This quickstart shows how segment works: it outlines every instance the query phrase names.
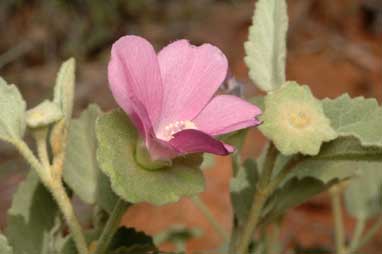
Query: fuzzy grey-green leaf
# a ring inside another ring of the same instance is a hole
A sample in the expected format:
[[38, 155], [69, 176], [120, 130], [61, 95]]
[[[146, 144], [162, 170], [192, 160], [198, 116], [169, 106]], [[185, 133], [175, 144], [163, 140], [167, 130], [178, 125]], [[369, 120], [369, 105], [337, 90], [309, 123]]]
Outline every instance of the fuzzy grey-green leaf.
[[41, 183], [34, 171], [30, 171], [27, 177], [22, 184], [21, 183], [13, 197], [12, 205], [8, 212], [6, 234], [10, 243], [14, 250], [14, 254], [49, 254], [52, 241], [51, 231], [54, 225], [58, 210], [56, 205], [50, 194]]
[[98, 163], [96, 157], [97, 141], [95, 131], [95, 127], [96, 119], [101, 115], [101, 111], [97, 105], [90, 105], [81, 115], [78, 119], [72, 120], [69, 131], [67, 150], [64, 166], [64, 180], [77, 195], [84, 201], [90, 204], [96, 203], [106, 210], [110, 212], [117, 198], [112, 192], [107, 178], [98, 167]]
[[286, 38], [288, 26], [287, 6], [285, 0], [259, 0], [256, 5], [256, 9], [253, 18], [253, 24], [249, 30], [249, 40], [244, 44], [246, 53], [245, 61], [250, 71], [249, 74], [251, 78], [260, 89], [268, 92], [282, 85], [285, 81]]
[[13, 254], [13, 251], [11, 247], [10, 247], [7, 239], [4, 235], [0, 234], [0, 253], [3, 254]]
[[327, 99], [323, 100], [324, 112], [331, 121], [332, 126], [338, 134], [340, 136], [353, 136], [360, 140], [361, 144], [365, 146], [378, 146], [382, 147], [382, 108], [380, 107], [375, 99], [366, 99], [362, 97], [352, 98], [346, 94], [334, 99]]
[[382, 163], [377, 167], [375, 162], [364, 165], [358, 177], [351, 179], [348, 187], [345, 192], [345, 202], [347, 210], [351, 215], [359, 219], [364, 219], [372, 217], [382, 213], [382, 173], [381, 166], [382, 168]]
[[8, 85], [0, 76], [0, 139], [8, 142], [12, 142], [16, 140], [22, 139], [26, 127], [25, 118], [26, 104], [16, 86], [12, 85]]
[[202, 173], [199, 167], [201, 160], [195, 163], [195, 156], [191, 156], [191, 161], [187, 157], [176, 159], [171, 167], [153, 171], [142, 168], [136, 161], [134, 156], [138, 137], [137, 131], [125, 113], [118, 109], [99, 118], [96, 125], [96, 132], [99, 145], [97, 152], [97, 159], [102, 170], [110, 178], [113, 190], [122, 198], [126, 201], [133, 203], [144, 202], [148, 202], [159, 205], [177, 201], [184, 196], [192, 196], [204, 190], [204, 181]]
[[64, 62], [61, 66], [57, 76], [54, 92], [54, 102], [60, 106], [67, 122], [71, 118], [73, 109], [74, 101], [75, 76], [75, 59], [71, 58]]

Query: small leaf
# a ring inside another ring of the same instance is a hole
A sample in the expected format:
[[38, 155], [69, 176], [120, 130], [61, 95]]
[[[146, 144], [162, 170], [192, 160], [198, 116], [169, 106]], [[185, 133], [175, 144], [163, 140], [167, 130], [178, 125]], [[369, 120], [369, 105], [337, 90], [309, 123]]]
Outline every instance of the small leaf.
[[333, 127], [339, 136], [353, 136], [360, 140], [361, 144], [364, 146], [377, 146], [382, 147], [382, 108], [380, 107], [375, 99], [366, 99], [362, 97], [358, 97], [353, 99], [348, 95], [346, 94], [332, 100], [328, 99], [323, 100], [323, 104], [325, 113], [331, 121]]
[[336, 138], [336, 133], [330, 125], [329, 119], [325, 116], [321, 102], [313, 96], [308, 86], [301, 86], [294, 82], [286, 82], [282, 87], [266, 96], [265, 101], [265, 109], [264, 114], [260, 117], [263, 123], [259, 128], [265, 136], [272, 140], [279, 151], [285, 155], [290, 155], [298, 153], [309, 155], [314, 155], [318, 154], [322, 143]]
[[234, 211], [237, 218], [240, 224], [245, 223], [251, 206], [253, 202], [253, 197], [256, 190], [256, 186], [259, 176], [257, 165], [255, 160], [249, 159], [244, 162], [237, 172], [235, 177], [231, 180], [230, 185], [231, 198]]
[[133, 203], [142, 202], [149, 202], [158, 205], [162, 205], [171, 202], [175, 202], [184, 196], [192, 196], [204, 190], [204, 181], [202, 173], [199, 168], [201, 160], [194, 160], [198, 156], [182, 157], [174, 160], [172, 166], [159, 170], [147, 170], [141, 167], [136, 161], [134, 156], [138, 137], [137, 131], [124, 112], [118, 110], [104, 115], [98, 119], [96, 126], [96, 132], [99, 145], [97, 152], [97, 158], [100, 166], [104, 173], [109, 176], [114, 192], [126, 201]]
[[26, 116], [26, 122], [28, 127], [33, 128], [47, 126], [58, 121], [59, 120], [63, 118], [63, 114], [60, 107], [55, 103], [48, 100], [44, 100], [44, 101], [35, 107], [27, 111]]
[[51, 231], [55, 224], [55, 219], [58, 214], [58, 209], [50, 194], [41, 183], [34, 171], [30, 171], [27, 177], [22, 184], [20, 184], [13, 198], [12, 205], [8, 213], [8, 218], [6, 232], [10, 243], [14, 250], [14, 254], [49, 254], [52, 242]]
[[12, 85], [8, 85], [0, 76], [0, 139], [7, 142], [11, 142], [22, 139], [26, 127], [25, 118], [26, 104], [16, 86]]
[[261, 90], [269, 92], [281, 86], [285, 81], [286, 38], [288, 26], [287, 6], [285, 0], [259, 0], [256, 5], [256, 9], [253, 18], [253, 24], [249, 30], [249, 40], [244, 44], [246, 53], [246, 57], [244, 59], [250, 71], [249, 74], [251, 78]]
[[96, 158], [97, 141], [95, 131], [95, 126], [96, 120], [101, 113], [101, 111], [97, 105], [90, 105], [81, 115], [78, 119], [72, 120], [69, 131], [68, 142], [65, 162], [64, 167], [64, 180], [75, 193], [85, 202], [91, 204], [96, 203], [109, 212], [111, 211], [117, 198], [112, 192], [110, 188], [110, 184], [107, 178], [99, 168]]
[[11, 247], [9, 246], [8, 241], [4, 235], [0, 234], [0, 253], [3, 254], [13, 254], [13, 251]]
[[54, 91], [54, 102], [60, 106], [67, 122], [71, 118], [73, 109], [74, 99], [75, 77], [75, 59], [71, 58], [61, 65], [61, 66], [57, 76], [56, 83]]

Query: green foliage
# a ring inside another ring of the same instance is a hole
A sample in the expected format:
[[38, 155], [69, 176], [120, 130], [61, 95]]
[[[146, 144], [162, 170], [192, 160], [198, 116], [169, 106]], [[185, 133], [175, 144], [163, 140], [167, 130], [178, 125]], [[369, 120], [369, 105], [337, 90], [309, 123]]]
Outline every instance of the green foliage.
[[56, 205], [50, 194], [41, 183], [37, 175], [32, 171], [30, 171], [26, 179], [19, 187], [13, 198], [12, 206], [8, 212], [8, 217], [6, 233], [10, 243], [14, 250], [14, 254], [47, 254], [52, 253], [51, 250], [53, 243], [51, 232], [54, 225], [58, 210]]
[[65, 159], [63, 176], [65, 181], [74, 192], [84, 201], [90, 204], [97, 204], [104, 209], [109, 212], [111, 211], [117, 198], [110, 188], [110, 184], [108, 179], [99, 168], [96, 158], [97, 138], [96, 140], [95, 126], [96, 120], [101, 114], [101, 110], [95, 105], [91, 105], [84, 111], [78, 119], [72, 120], [69, 131], [68, 140], [67, 151]]
[[235, 176], [231, 179], [230, 186], [231, 198], [234, 211], [237, 218], [240, 224], [245, 223], [251, 206], [253, 202], [253, 197], [256, 190], [256, 185], [259, 178], [259, 175], [256, 161], [249, 159], [240, 166]]
[[0, 234], [0, 253], [3, 254], [13, 254], [13, 251], [11, 247], [9, 246], [8, 241], [6, 237], [4, 235]]
[[264, 209], [263, 214], [263, 218], [261, 219], [261, 223], [264, 224], [271, 222], [284, 214], [289, 209], [299, 205], [316, 195], [327, 190], [330, 186], [339, 181], [333, 180], [326, 183], [318, 179], [311, 177], [305, 177], [301, 179], [293, 178], [286, 183], [276, 191], [269, 199]]
[[359, 176], [352, 179], [351, 180], [345, 192], [345, 202], [347, 210], [351, 215], [355, 217], [360, 219], [364, 219], [369, 218], [382, 213], [382, 178], [381, 163], [377, 164], [373, 163], [370, 163], [362, 168], [362, 171]]
[[26, 122], [28, 127], [33, 128], [47, 126], [58, 121], [59, 120], [63, 118], [63, 114], [61, 108], [55, 103], [48, 100], [44, 100], [44, 101], [35, 107], [27, 111], [26, 116]]
[[346, 94], [334, 99], [324, 99], [323, 104], [325, 113], [331, 121], [332, 126], [335, 129], [339, 136], [353, 136], [360, 140], [361, 144], [364, 146], [378, 146], [382, 147], [382, 108], [380, 107], [375, 99], [366, 99], [362, 97], [358, 97], [353, 99], [348, 95]]
[[62, 64], [57, 76], [54, 92], [54, 97], [53, 102], [59, 105], [64, 115], [65, 121], [68, 122], [72, 115], [74, 99], [75, 79], [75, 60], [72, 58]]
[[330, 125], [329, 119], [325, 116], [321, 102], [314, 97], [307, 86], [301, 86], [294, 82], [288, 82], [278, 89], [266, 96], [265, 101], [265, 110], [261, 118], [264, 123], [258, 127], [265, 136], [272, 140], [279, 151], [285, 155], [289, 155], [299, 153], [310, 155], [314, 155], [318, 154], [322, 143], [336, 138], [336, 134]]
[[0, 140], [8, 142], [13, 142], [22, 139], [26, 128], [25, 117], [26, 104], [16, 86], [12, 85], [8, 85], [0, 76]]
[[96, 131], [99, 146], [97, 153], [97, 158], [100, 166], [104, 173], [109, 176], [114, 191], [122, 198], [126, 201], [133, 203], [142, 202], [149, 202], [158, 205], [174, 202], [185, 196], [192, 196], [204, 190], [204, 181], [202, 173], [199, 167], [202, 160], [197, 156], [190, 156], [173, 160], [173, 166], [154, 171], [143, 168], [136, 162], [134, 157], [138, 136], [137, 131], [124, 112], [118, 110], [104, 115], [97, 120]]
[[250, 71], [249, 74], [251, 78], [261, 90], [269, 92], [281, 86], [285, 81], [285, 69], [286, 47], [286, 39], [288, 24], [287, 8], [285, 0], [259, 0], [256, 5], [256, 9], [253, 18], [253, 24], [249, 30], [249, 40], [244, 44], [246, 53], [245, 61]]

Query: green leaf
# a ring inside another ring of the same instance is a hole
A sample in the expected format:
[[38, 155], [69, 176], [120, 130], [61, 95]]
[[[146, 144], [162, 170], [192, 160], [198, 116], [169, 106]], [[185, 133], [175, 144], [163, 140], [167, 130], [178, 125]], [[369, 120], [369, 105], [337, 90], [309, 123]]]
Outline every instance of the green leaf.
[[325, 113], [331, 121], [333, 127], [339, 136], [353, 136], [360, 140], [361, 144], [364, 146], [377, 146], [382, 147], [382, 108], [380, 107], [375, 99], [366, 99], [362, 97], [358, 97], [353, 99], [348, 95], [346, 94], [334, 99], [327, 99], [323, 100], [323, 104]]
[[288, 26], [287, 6], [285, 0], [259, 0], [256, 5], [256, 9], [253, 18], [253, 24], [249, 30], [249, 40], [244, 44], [246, 53], [246, 57], [244, 59], [250, 71], [249, 74], [251, 78], [260, 89], [269, 92], [281, 86], [285, 81], [286, 38]]
[[139, 165], [136, 161], [134, 156], [138, 137], [137, 131], [124, 112], [117, 110], [99, 117], [96, 126], [96, 132], [99, 145], [97, 152], [97, 158], [100, 166], [104, 173], [109, 176], [114, 192], [126, 201], [133, 203], [142, 202], [149, 202], [158, 205], [162, 205], [171, 202], [175, 202], [184, 196], [192, 196], [204, 190], [204, 181], [202, 173], [199, 168], [201, 161], [198, 156], [182, 157], [174, 160], [172, 166], [158, 170], [147, 170]]
[[59, 120], [63, 118], [63, 114], [60, 107], [55, 103], [48, 100], [44, 100], [44, 101], [35, 107], [27, 111], [26, 116], [26, 122], [28, 127], [33, 128], [47, 126], [58, 121]]
[[290, 180], [275, 192], [268, 200], [263, 212], [262, 224], [266, 224], [276, 219], [283, 214], [289, 209], [299, 205], [316, 195], [327, 190], [330, 186], [339, 181], [333, 180], [329, 182], [325, 183], [318, 179], [310, 177], [306, 177], [301, 179], [294, 178]]
[[72, 120], [69, 131], [67, 149], [64, 167], [64, 180], [75, 193], [77, 195], [85, 202], [91, 204], [96, 203], [109, 212], [111, 211], [117, 198], [115, 194], [111, 190], [109, 181], [99, 168], [96, 157], [97, 142], [95, 128], [96, 119], [101, 115], [101, 111], [97, 105], [91, 105], [84, 111], [78, 119]]
[[57, 76], [54, 92], [54, 103], [59, 104], [64, 114], [66, 122], [71, 118], [73, 109], [74, 101], [75, 76], [75, 60], [71, 58], [62, 64]]
[[245, 223], [248, 216], [249, 211], [253, 202], [253, 197], [256, 190], [256, 185], [259, 178], [257, 163], [253, 159], [248, 159], [241, 165], [234, 178], [231, 179], [230, 186], [231, 198], [234, 212], [240, 224]]
[[373, 162], [366, 165], [362, 168], [362, 171], [358, 177], [351, 179], [348, 187], [345, 192], [345, 202], [347, 210], [351, 215], [359, 219], [366, 219], [377, 215], [382, 213], [382, 172], [381, 168], [382, 164]]
[[55, 219], [58, 214], [58, 209], [50, 194], [40, 182], [38, 176], [31, 170], [22, 184], [20, 184], [13, 198], [12, 205], [8, 213], [8, 218], [6, 231], [10, 244], [14, 249], [14, 254], [49, 254], [52, 241], [51, 231], [55, 224]]
[[136, 254], [138, 253], [143, 254], [147, 253], [148, 254], [153, 252], [158, 251], [151, 237], [142, 232], [138, 232], [132, 228], [120, 227], [114, 236], [109, 246], [108, 253], [119, 254]]
[[16, 86], [12, 85], [8, 85], [0, 76], [0, 140], [12, 143], [16, 140], [20, 140], [23, 136], [26, 128], [25, 118], [26, 104]]
[[330, 125], [330, 121], [324, 114], [322, 103], [312, 95], [309, 87], [299, 85], [295, 82], [288, 82], [274, 92], [268, 94], [265, 99], [265, 109], [264, 114], [259, 118], [264, 122], [259, 127], [260, 131], [273, 142], [279, 151], [285, 155], [290, 155], [298, 153], [309, 155], [314, 155], [318, 154], [322, 143], [336, 138], [336, 133]]
[[[305, 177], [313, 177], [320, 180], [325, 183], [327, 183], [335, 179], [342, 180], [356, 176], [362, 173], [364, 168], [370, 168], [380, 169], [382, 166], [382, 149], [366, 147], [367, 148], [361, 146], [358, 140], [349, 137], [347, 138], [339, 138], [323, 145], [319, 154], [314, 157], [307, 157], [300, 163], [296, 167], [292, 172], [288, 179], [295, 177], [301, 179]], [[279, 167], [280, 168], [288, 161], [290, 157], [281, 157]]]
[[0, 234], [0, 253], [3, 254], [13, 254], [13, 251], [11, 247], [9, 246], [8, 241], [4, 235]]

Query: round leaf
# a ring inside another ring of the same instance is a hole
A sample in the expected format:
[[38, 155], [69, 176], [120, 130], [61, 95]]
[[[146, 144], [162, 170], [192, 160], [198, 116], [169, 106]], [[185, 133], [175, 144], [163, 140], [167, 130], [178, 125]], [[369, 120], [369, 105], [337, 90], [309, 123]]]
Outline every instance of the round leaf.
[[96, 132], [99, 145], [97, 152], [97, 158], [100, 166], [104, 173], [110, 177], [113, 190], [122, 198], [127, 201], [132, 203], [143, 202], [148, 202], [159, 205], [177, 201], [184, 196], [192, 196], [204, 190], [204, 181], [202, 173], [199, 168], [201, 161], [195, 162], [195, 156], [185, 157], [174, 160], [172, 166], [160, 170], [152, 171], [142, 168], [135, 160], [135, 151], [138, 138], [137, 132], [133, 125], [124, 112], [117, 110], [99, 117], [96, 126]]

